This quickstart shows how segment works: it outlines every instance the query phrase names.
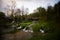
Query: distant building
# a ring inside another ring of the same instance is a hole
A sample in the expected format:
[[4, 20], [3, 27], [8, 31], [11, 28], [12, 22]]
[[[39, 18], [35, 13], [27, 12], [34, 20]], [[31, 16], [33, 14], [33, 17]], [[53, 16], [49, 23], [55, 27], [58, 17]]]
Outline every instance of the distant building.
[[33, 21], [38, 21], [39, 19], [40, 18], [36, 18], [30, 17], [32, 18], [28, 18], [28, 20]]

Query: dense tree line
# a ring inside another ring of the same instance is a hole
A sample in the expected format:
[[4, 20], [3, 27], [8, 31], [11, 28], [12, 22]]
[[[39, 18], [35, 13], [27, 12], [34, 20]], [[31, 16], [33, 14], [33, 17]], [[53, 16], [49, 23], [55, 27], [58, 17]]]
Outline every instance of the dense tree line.
[[[47, 26], [46, 24], [43, 29], [48, 30], [47, 31], [47, 33], [49, 34], [45, 35], [44, 40], [59, 40], [60, 38], [60, 0], [59, 2], [52, 7], [53, 6], [48, 6], [48, 8], [47, 9], [40, 7], [36, 9], [37, 11], [29, 15], [30, 17], [34, 17], [35, 19], [35, 17], [39, 18], [40, 23], [42, 21], [43, 21], [47, 22]], [[47, 29], [45, 29], [45, 28], [46, 28]]]
[[60, 19], [60, 2], [58, 2], [58, 3], [53, 6], [55, 7], [50, 6], [49, 5], [47, 9], [40, 7], [35, 10], [37, 11], [29, 15], [29, 17], [36, 17], [40, 19], [41, 21], [41, 19], [44, 20], [50, 21], [49, 20], [51, 21], [54, 20], [52, 21], [56, 20], [54, 21], [60, 20], [59, 17]]

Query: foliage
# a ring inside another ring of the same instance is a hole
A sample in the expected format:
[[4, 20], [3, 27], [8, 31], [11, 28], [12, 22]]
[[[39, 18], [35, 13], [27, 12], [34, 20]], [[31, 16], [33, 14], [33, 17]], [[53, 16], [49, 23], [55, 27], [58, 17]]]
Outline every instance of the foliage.
[[[37, 15], [38, 13], [42, 13], [38, 15], [39, 17], [42, 18], [43, 20], [40, 19], [40, 22], [38, 22], [38, 24], [33, 25], [32, 27], [35, 32], [35, 33], [34, 33], [35, 35], [33, 35], [33, 37], [30, 40], [59, 40], [60, 39], [60, 2], [58, 2], [57, 4], [55, 4], [55, 6], [53, 7], [52, 6], [48, 6], [47, 11], [46, 12], [44, 12], [45, 14], [43, 14], [42, 10], [40, 8], [38, 8], [39, 12], [35, 14]], [[40, 27], [41, 28], [42, 27], [42, 28], [45, 31], [45, 35], [42, 34], [40, 32], [37, 34], [38, 31]], [[42, 16], [42, 14], [44, 15], [44, 17]], [[46, 17], [46, 20], [44, 19]], [[42, 22], [44, 20], [44, 22]], [[46, 14], [46, 15], [45, 15]], [[43, 17], [43, 18], [42, 17]], [[38, 35], [39, 34], [39, 35]]]
[[7, 33], [13, 33], [13, 34], [19, 31], [18, 30], [18, 29], [15, 28], [15, 29]]
[[19, 24], [22, 28], [22, 30], [25, 26], [26, 27], [32, 23], [33, 22], [25, 22], [27, 23], [23, 22]]
[[[15, 16], [14, 18], [16, 23], [19, 23], [20, 27], [21, 25], [22, 27], [23, 28], [29, 25], [30, 24], [31, 24], [33, 23], [28, 20], [30, 18], [39, 18], [39, 21], [36, 21], [38, 22], [33, 25], [32, 24], [33, 31], [34, 29], [33, 38], [32, 36], [31, 40], [59, 40], [60, 38], [60, 2], [58, 2], [58, 3], [53, 6], [55, 7], [49, 6], [48, 6], [47, 10], [41, 7], [40, 7], [35, 10], [37, 11], [29, 15], [25, 15], [21, 16], [22, 15], [18, 16]], [[2, 27], [7, 27], [5, 25], [9, 26], [6, 24], [10, 23], [3, 12], [0, 12], [0, 26]], [[39, 31], [41, 28], [45, 31], [44, 35], [39, 32], [41, 31]], [[11, 32], [14, 33], [18, 31], [16, 28], [14, 31]], [[19, 12], [20, 12], [20, 11], [19, 10]], [[3, 26], [1, 26], [1, 25], [2, 25]], [[0, 29], [0, 31], [1, 31], [1, 30]], [[38, 33], [37, 34], [37, 32], [38, 32]]]

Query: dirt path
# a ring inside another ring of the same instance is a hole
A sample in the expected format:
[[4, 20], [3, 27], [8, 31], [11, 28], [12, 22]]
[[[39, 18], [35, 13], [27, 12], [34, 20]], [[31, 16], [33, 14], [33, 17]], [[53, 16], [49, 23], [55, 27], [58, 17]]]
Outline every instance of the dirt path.
[[[32, 37], [32, 34], [28, 32], [24, 32], [23, 30], [19, 30], [17, 33], [13, 34], [6, 34], [2, 35], [3, 39], [4, 40], [27, 40]], [[36, 23], [32, 22], [33, 23], [27, 26], [32, 30], [32, 27], [30, 27]]]
[[29, 33], [25, 32], [21, 30], [16, 33], [14, 34], [5, 34], [2, 36], [4, 39], [5, 40], [27, 40], [33, 36]]

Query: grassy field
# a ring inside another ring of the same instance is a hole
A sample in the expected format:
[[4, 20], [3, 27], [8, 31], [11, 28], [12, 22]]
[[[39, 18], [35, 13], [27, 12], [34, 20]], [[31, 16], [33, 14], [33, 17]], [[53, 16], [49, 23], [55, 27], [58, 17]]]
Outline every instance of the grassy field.
[[23, 27], [25, 26], [26, 27], [31, 24], [33, 23], [31, 22], [23, 22], [19, 24], [22, 28]]

